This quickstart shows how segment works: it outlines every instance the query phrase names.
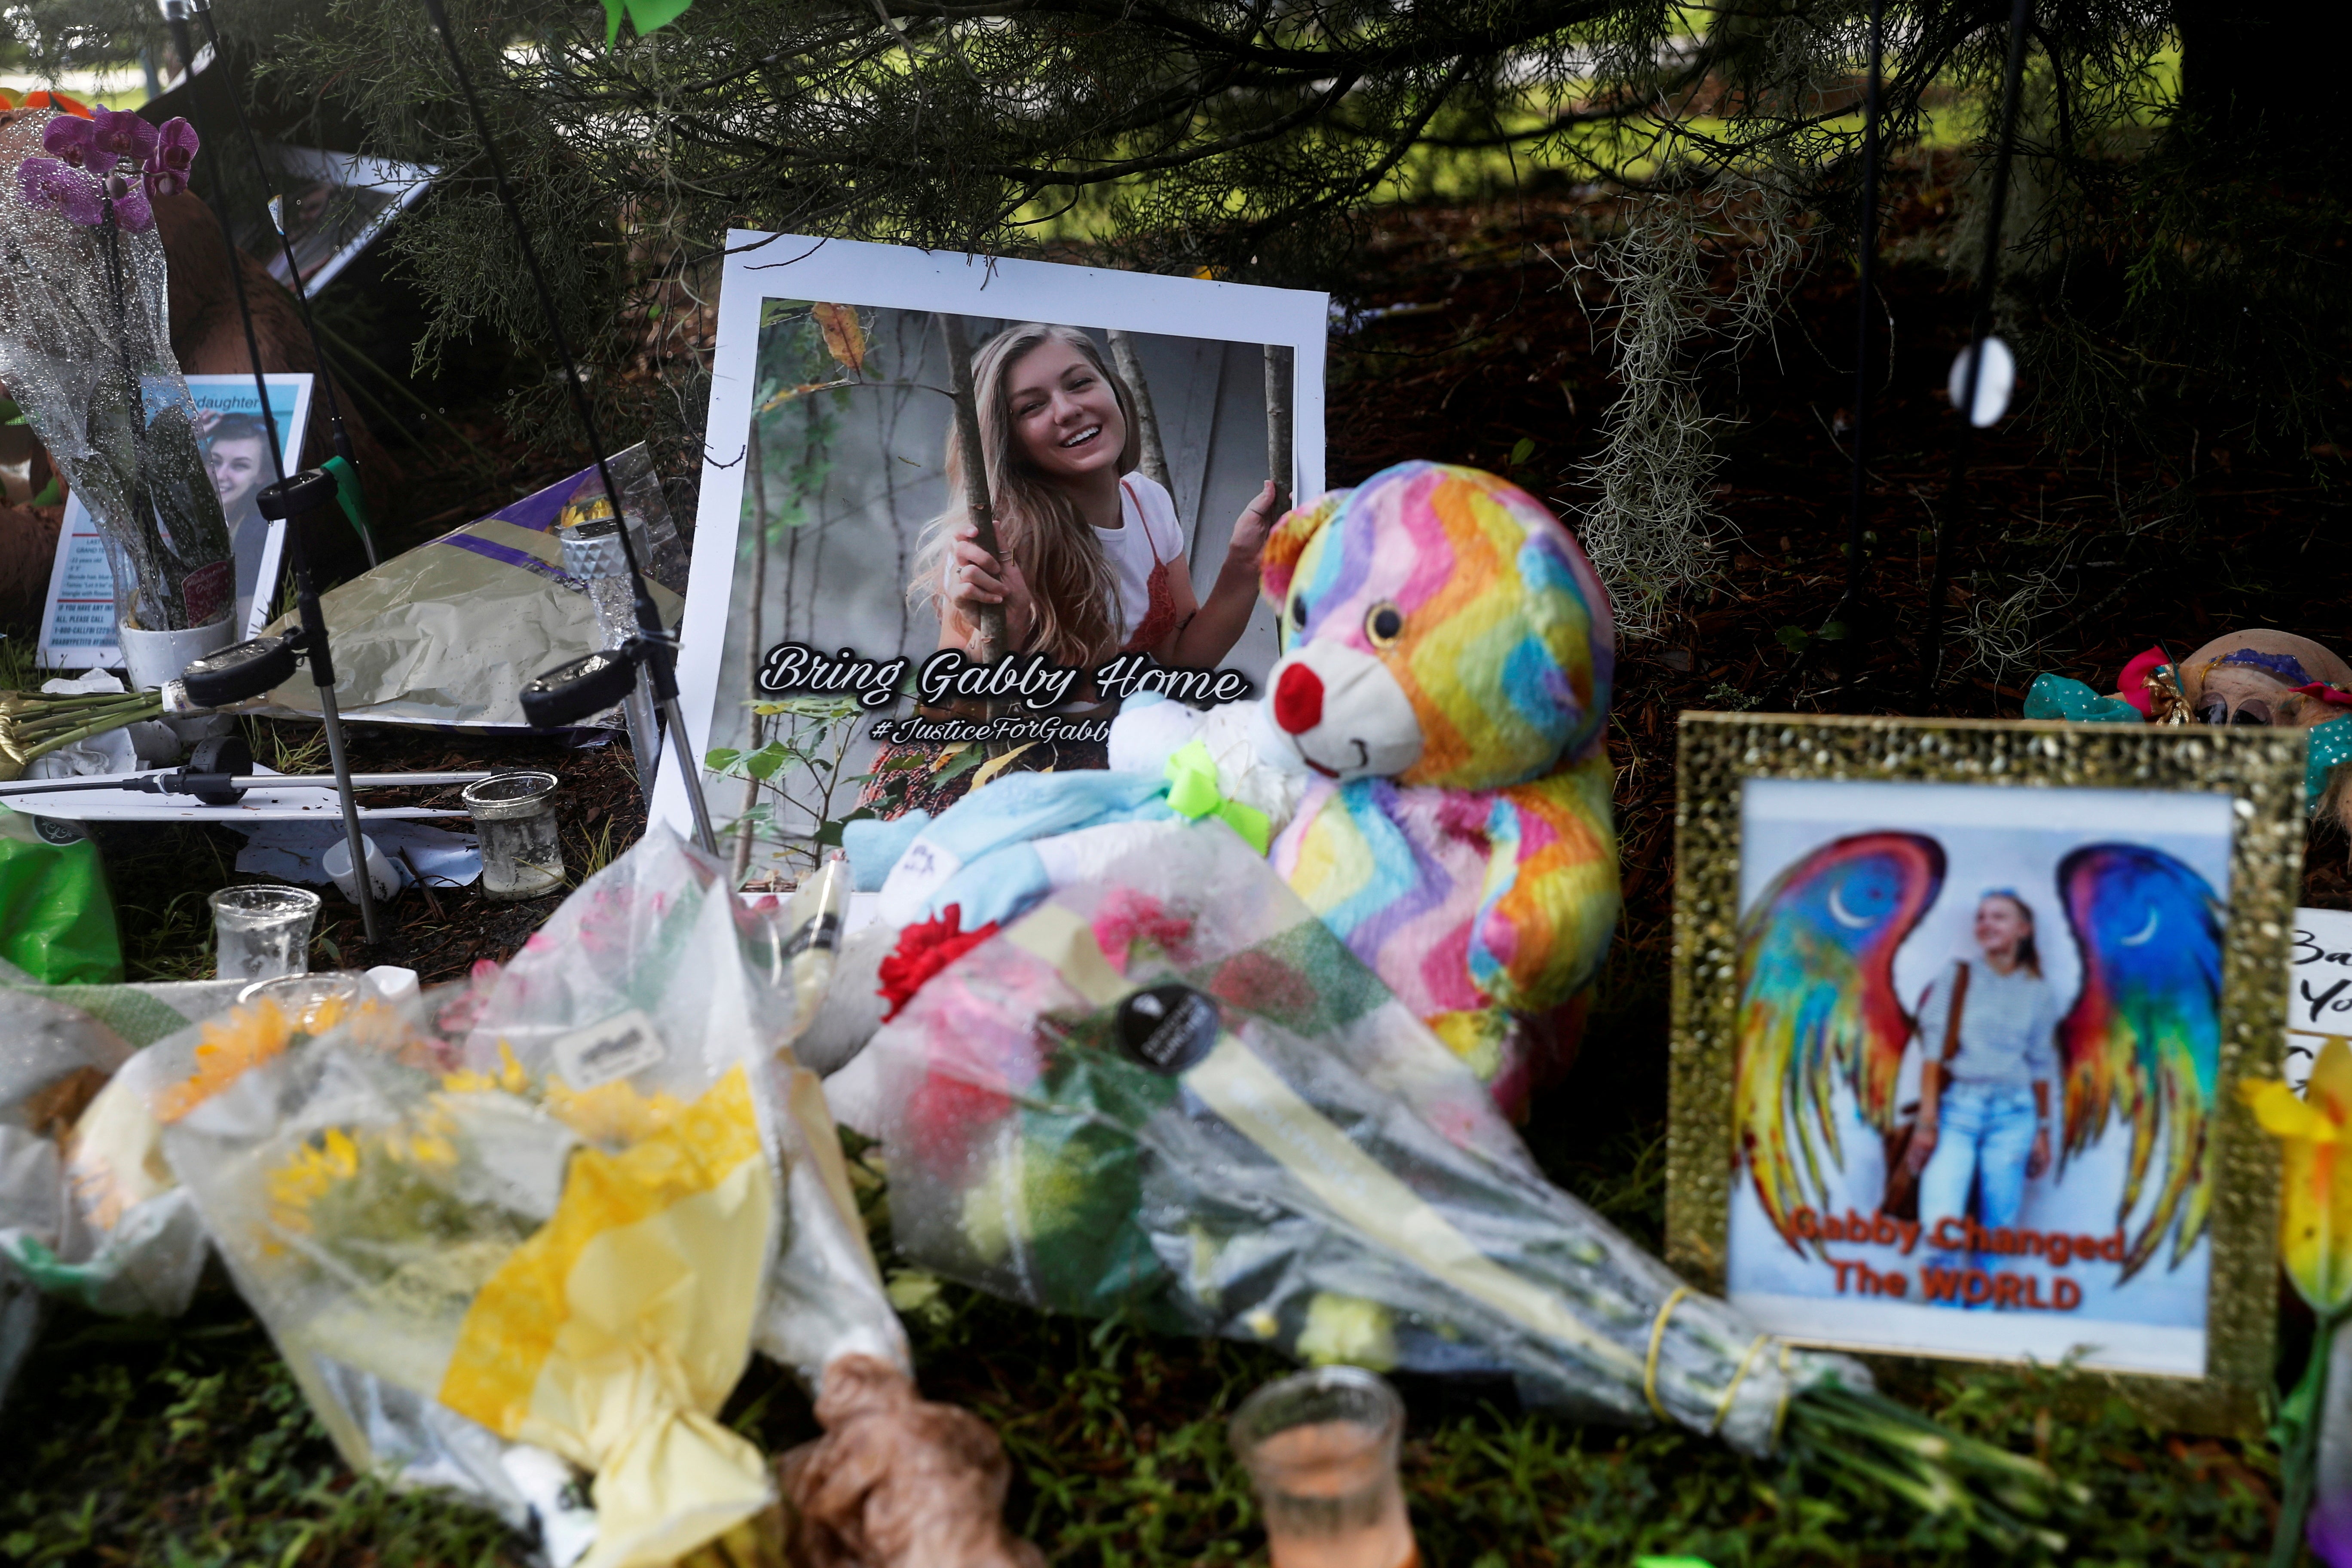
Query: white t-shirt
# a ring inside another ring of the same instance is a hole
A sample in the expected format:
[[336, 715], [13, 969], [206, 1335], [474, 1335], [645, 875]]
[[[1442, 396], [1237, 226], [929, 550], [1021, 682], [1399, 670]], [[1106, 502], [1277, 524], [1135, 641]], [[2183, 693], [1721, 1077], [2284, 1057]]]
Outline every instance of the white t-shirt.
[[1116, 531], [1094, 530], [1117, 586], [1118, 640], [1123, 644], [1143, 622], [1150, 609], [1149, 578], [1156, 562], [1172, 564], [1184, 550], [1183, 533], [1171, 495], [1162, 486], [1138, 471], [1121, 479], [1123, 527]]

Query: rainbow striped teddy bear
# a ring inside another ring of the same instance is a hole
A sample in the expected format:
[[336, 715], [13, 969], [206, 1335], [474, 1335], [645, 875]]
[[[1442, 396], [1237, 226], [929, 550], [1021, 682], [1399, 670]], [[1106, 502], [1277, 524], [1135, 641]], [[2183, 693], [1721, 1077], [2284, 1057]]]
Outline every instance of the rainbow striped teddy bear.
[[1546, 507], [1504, 479], [1470, 468], [1412, 461], [1290, 511], [1271, 533], [1262, 562], [1263, 586], [1280, 609], [1284, 653], [1270, 673], [1266, 731], [1315, 776], [1270, 853], [1276, 870], [1365, 963], [1486, 1081], [1499, 1105], [1517, 1116], [1537, 1081], [1571, 1058], [1586, 991], [1598, 973], [1621, 909], [1605, 730], [1615, 650], [1608, 596], [1576, 542]]

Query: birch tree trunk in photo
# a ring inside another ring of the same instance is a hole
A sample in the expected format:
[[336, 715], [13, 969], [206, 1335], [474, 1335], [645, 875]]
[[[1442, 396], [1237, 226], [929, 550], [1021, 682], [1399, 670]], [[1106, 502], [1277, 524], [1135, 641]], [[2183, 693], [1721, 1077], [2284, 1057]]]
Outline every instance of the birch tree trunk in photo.
[[[747, 703], [755, 704], [761, 700], [761, 630], [769, 534], [769, 515], [762, 454], [762, 434], [755, 413], [746, 453], [747, 475], [753, 510], [752, 542], [752, 572], [749, 605], [747, 677]], [[740, 888], [747, 879], [754, 835], [751, 814], [758, 803], [761, 783], [747, 772], [741, 813], [733, 850], [732, 886]], [[761, 720], [755, 710], [751, 716], [746, 752], [756, 752], [761, 743]]]
[[1149, 478], [1174, 494], [1160, 428], [1142, 367], [1130, 335], [1123, 331], [1110, 330], [1107, 332], [1116, 372], [1128, 387], [1134, 401], [1140, 447], [1140, 470]]
[[[975, 544], [991, 555], [1003, 559], [994, 522], [972, 374], [971, 351], [961, 317], [949, 313], [937, 313], [948, 355], [955, 422], [955, 441], [967, 514], [973, 525]], [[992, 664], [1007, 650], [1005, 611], [1002, 604], [976, 605], [973, 656], [979, 663]]]
[[1292, 493], [1295, 474], [1293, 447], [1293, 350], [1286, 345], [1267, 344], [1264, 349], [1268, 475], [1277, 488], [1277, 507], [1286, 510], [1297, 500]]
[[[956, 452], [961, 475], [967, 513], [974, 528], [974, 543], [1001, 563], [1003, 558], [995, 526], [971, 367], [971, 354], [961, 316], [937, 313], [950, 362], [950, 377], [954, 408]], [[982, 664], [993, 664], [1009, 652], [1005, 608], [1002, 604], [975, 605], [972, 658]], [[992, 757], [1002, 754], [1005, 742], [991, 738], [982, 748]], [[993, 700], [982, 704], [982, 717], [992, 721], [1000, 709]]]

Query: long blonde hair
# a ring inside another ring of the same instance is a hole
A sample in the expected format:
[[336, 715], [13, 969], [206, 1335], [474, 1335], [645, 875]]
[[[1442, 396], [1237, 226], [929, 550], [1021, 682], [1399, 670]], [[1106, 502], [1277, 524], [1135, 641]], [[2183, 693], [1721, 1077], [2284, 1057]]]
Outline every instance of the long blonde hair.
[[[1007, 383], [1014, 363], [1048, 342], [1064, 343], [1084, 357], [1112, 390], [1126, 427], [1118, 472], [1131, 473], [1139, 463], [1140, 436], [1132, 394], [1088, 335], [1070, 327], [1031, 322], [1005, 328], [974, 354], [972, 372], [989, 489], [1000, 546], [1015, 560], [1029, 587], [1036, 612], [1024, 648], [1044, 651], [1056, 664], [1089, 668], [1116, 651], [1122, 634], [1115, 578], [1094, 531], [1067, 493], [1038, 473], [1015, 442]], [[918, 604], [937, 602], [943, 616], [960, 616], [944, 595], [944, 569], [955, 531], [967, 521], [961, 454], [950, 425], [945, 465], [950, 499], [949, 509], [927, 525], [918, 549], [908, 596]]]

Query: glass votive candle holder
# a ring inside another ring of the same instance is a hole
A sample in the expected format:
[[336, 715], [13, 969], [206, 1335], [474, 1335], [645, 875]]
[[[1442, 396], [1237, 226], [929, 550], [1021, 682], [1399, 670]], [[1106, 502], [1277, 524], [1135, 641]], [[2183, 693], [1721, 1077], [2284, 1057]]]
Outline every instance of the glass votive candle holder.
[[364, 991], [361, 978], [352, 973], [331, 973], [322, 974], [292, 974], [255, 982], [239, 991], [236, 1001], [243, 1005], [265, 999], [274, 1002], [293, 1026], [306, 1033], [317, 1034], [358, 1004]]
[[308, 973], [309, 950], [321, 900], [317, 892], [281, 885], [244, 885], [222, 889], [209, 895], [216, 938], [216, 973], [220, 979], [257, 980]]
[[1399, 1478], [1398, 1456], [1403, 1423], [1402, 1402], [1384, 1379], [1357, 1367], [1330, 1366], [1297, 1373], [1261, 1387], [1244, 1402], [1231, 1422], [1231, 1443], [1251, 1478], [1263, 1514], [1273, 1568], [1416, 1568], [1419, 1559]]
[[485, 898], [506, 900], [531, 899], [562, 888], [564, 876], [555, 806], [556, 775], [546, 772], [520, 771], [499, 773], [467, 786], [462, 795], [477, 831], [482, 863], [481, 888]]

